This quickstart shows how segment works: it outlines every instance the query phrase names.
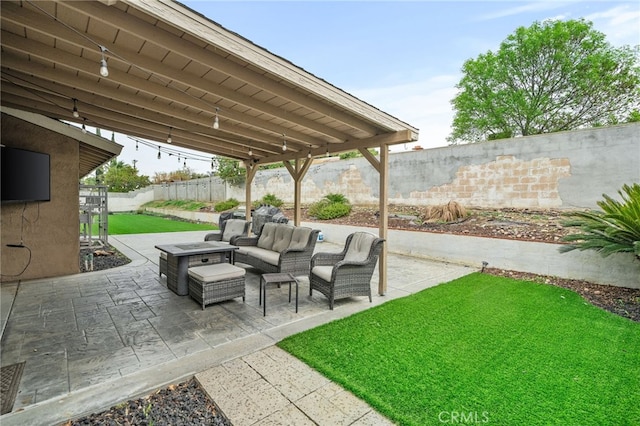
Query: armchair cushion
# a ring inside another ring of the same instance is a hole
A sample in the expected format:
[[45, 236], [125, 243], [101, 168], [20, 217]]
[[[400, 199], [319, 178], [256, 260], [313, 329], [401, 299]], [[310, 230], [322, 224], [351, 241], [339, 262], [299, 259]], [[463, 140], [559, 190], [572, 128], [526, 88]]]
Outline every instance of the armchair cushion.
[[222, 241], [229, 242], [232, 236], [237, 235], [242, 235], [246, 233], [245, 228], [246, 230], [246, 221], [239, 219], [230, 219], [225, 222], [224, 231], [222, 237]]
[[314, 266], [311, 272], [314, 275], [328, 282], [331, 281], [332, 272], [333, 270], [333, 266]]
[[362, 232], [354, 233], [354, 234], [344, 258], [345, 261], [352, 262], [364, 262], [368, 257], [374, 241], [377, 237], [372, 234]]

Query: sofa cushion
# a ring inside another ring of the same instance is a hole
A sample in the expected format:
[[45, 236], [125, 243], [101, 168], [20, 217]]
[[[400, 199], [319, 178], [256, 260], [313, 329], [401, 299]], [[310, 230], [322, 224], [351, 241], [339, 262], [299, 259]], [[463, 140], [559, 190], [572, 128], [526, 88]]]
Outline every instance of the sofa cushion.
[[333, 269], [333, 266], [314, 266], [312, 270], [311, 269], [311, 274], [312, 274], [322, 279], [327, 282], [330, 282]]
[[223, 241], [228, 242], [232, 236], [237, 235], [243, 235], [246, 221], [239, 219], [231, 219], [226, 221], [224, 231], [222, 238]]
[[263, 225], [261, 233], [256, 246], [267, 250], [271, 250], [272, 248], [275, 237], [276, 223], [268, 222]]
[[288, 248], [289, 246], [294, 228], [293, 226], [285, 224], [279, 224], [276, 228], [275, 232], [274, 241], [271, 250], [279, 253]]
[[365, 232], [356, 232], [354, 234], [344, 258], [345, 262], [346, 261], [362, 262], [366, 260], [368, 256], [372, 246], [373, 242], [376, 238], [376, 236], [372, 234]]
[[254, 257], [272, 265], [277, 266], [279, 262], [280, 258], [280, 253], [274, 251], [261, 249], [257, 249], [248, 254], [250, 257]]
[[303, 250], [306, 248], [309, 241], [309, 237], [312, 232], [312, 229], [307, 227], [296, 227], [293, 231], [289, 245], [288, 249], [299, 250]]
[[217, 264], [209, 265], [205, 266], [191, 267], [188, 270], [188, 275], [198, 281], [205, 283], [225, 280], [240, 277], [245, 275], [245, 269], [226, 263], [219, 263]]

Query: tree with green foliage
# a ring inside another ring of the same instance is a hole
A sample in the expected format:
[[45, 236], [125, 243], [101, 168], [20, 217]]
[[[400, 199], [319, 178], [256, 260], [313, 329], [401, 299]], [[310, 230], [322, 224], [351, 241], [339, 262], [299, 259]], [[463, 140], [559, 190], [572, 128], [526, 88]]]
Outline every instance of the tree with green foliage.
[[596, 250], [604, 256], [608, 256], [613, 253], [626, 252], [633, 253], [640, 261], [640, 184], [636, 183], [632, 185], [626, 185], [618, 192], [622, 201], [617, 201], [603, 193], [604, 200], [597, 203], [602, 211], [573, 212], [567, 214], [570, 218], [562, 224], [568, 227], [578, 227], [581, 232], [566, 236], [563, 240], [572, 244], [560, 246], [560, 252], [567, 252], [573, 250]]
[[571, 20], [567, 21], [549, 20], [541, 23], [536, 22], [528, 28], [520, 27], [502, 42], [497, 52], [490, 51], [464, 63], [462, 80], [457, 84], [458, 93], [452, 101], [455, 113], [451, 134], [448, 138], [449, 143], [473, 142], [554, 132], [619, 123], [634, 117], [640, 105], [640, 46], [614, 48], [605, 39], [604, 34], [592, 28], [592, 23], [584, 20]]
[[246, 181], [246, 170], [240, 166], [240, 161], [222, 157], [216, 157], [215, 161], [216, 165], [216, 174], [224, 181], [232, 185], [239, 186]]
[[101, 177], [101, 184], [107, 185], [109, 192], [127, 192], [147, 186], [151, 184], [149, 177], [138, 174], [138, 170], [134, 168], [134, 167], [116, 159], [112, 159], [108, 164], [104, 173]]

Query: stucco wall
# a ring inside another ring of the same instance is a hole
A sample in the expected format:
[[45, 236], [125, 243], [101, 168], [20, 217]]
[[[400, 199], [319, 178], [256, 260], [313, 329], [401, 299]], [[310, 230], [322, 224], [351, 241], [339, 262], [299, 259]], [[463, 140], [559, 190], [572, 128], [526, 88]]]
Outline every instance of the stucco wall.
[[[1, 282], [57, 276], [78, 273], [79, 233], [78, 189], [79, 157], [79, 147], [77, 142], [57, 133], [52, 132], [2, 113], [2, 143], [7, 146], [50, 154], [51, 183], [51, 201], [35, 203], [3, 203], [1, 207], [0, 240], [0, 251]], [[22, 240], [26, 248], [7, 247], [6, 244], [17, 244]]]

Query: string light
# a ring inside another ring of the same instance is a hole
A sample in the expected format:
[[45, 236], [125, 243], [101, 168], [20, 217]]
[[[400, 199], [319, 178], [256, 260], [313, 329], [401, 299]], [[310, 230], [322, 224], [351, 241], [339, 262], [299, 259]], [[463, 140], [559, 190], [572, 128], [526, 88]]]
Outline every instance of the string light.
[[74, 118], [79, 118], [80, 115], [79, 114], [77, 107], [77, 99], [74, 98], [73, 101], [73, 109], [72, 113]]
[[287, 134], [283, 133], [283, 140], [282, 151], [286, 151], [287, 150], [286, 139], [286, 135]]
[[138, 151], [139, 147], [138, 146], [138, 142], [136, 139], [136, 151]]
[[215, 159], [213, 156], [211, 159], [211, 169], [213, 170], [215, 167], [214, 168], [215, 164]]
[[309, 145], [309, 150], [307, 156], [308, 160], [309, 159], [313, 156], [311, 154], [311, 150], [312, 146], [310, 145]]
[[253, 156], [252, 148], [250, 144], [248, 152], [248, 156], [251, 157]]
[[158, 153], [157, 158], [158, 160], [161, 159], [161, 149], [159, 148], [161, 148], [158, 144]]
[[112, 134], [111, 141], [114, 142], [115, 142], [115, 131], [113, 131]]
[[171, 138], [172, 131], [172, 127], [169, 128], [169, 133], [167, 139], [167, 143], [170, 144], [172, 143], [172, 136]]
[[329, 157], [329, 149], [327, 144], [327, 147], [325, 156], [328, 157]]
[[184, 168], [188, 167], [187, 166], [186, 160], [185, 158], [183, 165]]
[[219, 107], [216, 107], [216, 111], [214, 120], [213, 125], [213, 129], [219, 129], [219, 119], [218, 115]]
[[109, 76], [109, 72], [106, 59], [105, 58], [104, 54], [107, 50], [104, 46], [100, 46], [101, 51], [100, 70], [100, 75], [105, 78]]
[[81, 130], [83, 134], [86, 134], [87, 132], [86, 126], [85, 125], [86, 119], [87, 118], [83, 119], [82, 127]]
[[181, 161], [181, 157], [182, 156], [178, 155], [178, 163], [182, 162]]

